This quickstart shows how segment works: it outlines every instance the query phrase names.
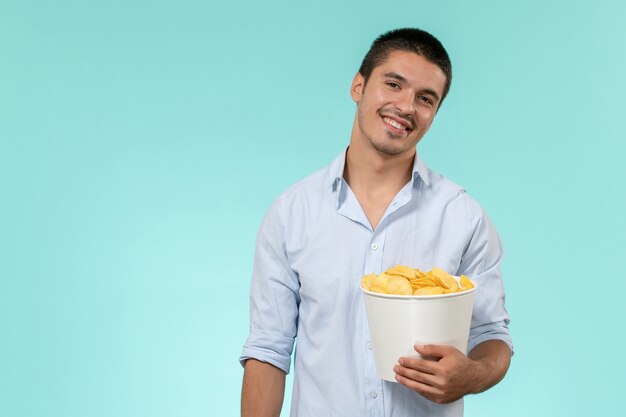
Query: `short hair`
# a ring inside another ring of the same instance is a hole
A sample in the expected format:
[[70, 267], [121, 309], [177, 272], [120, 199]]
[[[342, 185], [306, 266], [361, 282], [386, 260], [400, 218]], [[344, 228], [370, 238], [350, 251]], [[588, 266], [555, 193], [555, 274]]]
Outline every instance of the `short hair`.
[[436, 65], [442, 70], [446, 77], [446, 81], [441, 102], [446, 96], [450, 88], [452, 77], [452, 66], [448, 55], [444, 47], [434, 36], [427, 32], [416, 28], [402, 28], [389, 31], [379, 36], [372, 44], [369, 50], [363, 60], [359, 69], [359, 73], [363, 76], [366, 83], [374, 68], [383, 63], [391, 52], [398, 51], [404, 51], [416, 53]]

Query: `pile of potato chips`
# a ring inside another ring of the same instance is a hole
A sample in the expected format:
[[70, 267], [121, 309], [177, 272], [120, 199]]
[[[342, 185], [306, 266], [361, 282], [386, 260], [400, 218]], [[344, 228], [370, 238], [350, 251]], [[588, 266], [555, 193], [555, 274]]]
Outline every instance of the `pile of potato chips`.
[[471, 289], [475, 287], [470, 279], [465, 275], [461, 275], [459, 281], [439, 268], [433, 268], [428, 272], [422, 272], [421, 270], [400, 265], [397, 265], [378, 275], [372, 274], [364, 276], [361, 284], [364, 289], [374, 292], [386, 294], [403, 295], [435, 295], [455, 293]]

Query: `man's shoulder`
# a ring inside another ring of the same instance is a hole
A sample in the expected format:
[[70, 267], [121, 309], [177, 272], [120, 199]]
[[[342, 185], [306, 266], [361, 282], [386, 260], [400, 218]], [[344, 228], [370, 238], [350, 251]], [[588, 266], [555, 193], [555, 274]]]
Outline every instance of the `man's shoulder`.
[[455, 203], [467, 210], [474, 212], [480, 212], [482, 209], [477, 201], [467, 193], [466, 188], [460, 185], [441, 174], [433, 170], [429, 170], [430, 178], [430, 185], [426, 188], [445, 204]]
[[[282, 191], [275, 199], [275, 203], [284, 204], [289, 204], [302, 199], [313, 199], [321, 197], [325, 189], [326, 181], [328, 177], [328, 172], [327, 168], [323, 168], [303, 178], [292, 184]], [[331, 187], [329, 183], [327, 189], [330, 191]]]
[[331, 189], [331, 183], [329, 171], [329, 167], [327, 166], [312, 173], [297, 181], [285, 189], [281, 194], [287, 197], [292, 197], [298, 194], [316, 192], [320, 192], [324, 189]]
[[445, 192], [464, 192], [466, 188], [454, 182], [445, 176], [436, 171], [429, 169], [431, 187], [433, 187], [436, 191]]
[[331, 166], [329, 165], [316, 171], [297, 181], [282, 191], [274, 200], [269, 210], [276, 210], [282, 214], [281, 217], [288, 216], [289, 213], [300, 212], [307, 208], [311, 209], [325, 201], [332, 194], [334, 182], [331, 178]]
[[317, 170], [294, 183], [288, 187], [278, 196], [277, 200], [289, 200], [301, 197], [310, 196], [318, 198], [327, 193], [331, 193], [334, 190], [335, 180], [341, 176], [343, 169], [343, 161], [345, 157], [345, 152], [343, 152], [327, 165], [322, 168]]

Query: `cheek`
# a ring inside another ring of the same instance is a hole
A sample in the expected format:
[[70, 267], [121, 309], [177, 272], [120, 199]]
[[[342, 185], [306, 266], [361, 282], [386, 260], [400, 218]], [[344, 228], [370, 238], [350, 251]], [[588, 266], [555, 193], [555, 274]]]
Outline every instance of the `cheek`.
[[427, 127], [431, 125], [434, 118], [435, 113], [434, 110], [428, 109], [423, 109], [423, 110], [419, 112], [419, 118], [422, 123]]
[[360, 102], [358, 111], [360, 119], [365, 122], [371, 122], [378, 117], [378, 108], [370, 100], [364, 100]]

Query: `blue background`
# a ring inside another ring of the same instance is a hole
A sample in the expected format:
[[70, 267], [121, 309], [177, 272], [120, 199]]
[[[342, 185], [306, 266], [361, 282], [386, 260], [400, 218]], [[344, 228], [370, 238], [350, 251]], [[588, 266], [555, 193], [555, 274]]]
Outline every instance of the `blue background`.
[[329, 162], [347, 145], [355, 107], [348, 94], [350, 82], [373, 38], [395, 27], [418, 26], [435, 34], [447, 47], [455, 67], [452, 90], [419, 149], [428, 165], [464, 186], [480, 202], [497, 226], [508, 254], [503, 267], [516, 354], [507, 378], [491, 391], [466, 399], [466, 416], [560, 416], [617, 415], [623, 390], [624, 292], [625, 181], [626, 3], [615, 1], [473, 1], [315, 2], [87, 1], [0, 1], [0, 416], [237, 416], [242, 372], [237, 360], [248, 331], [248, 291], [256, 231], [267, 206], [285, 187]]

